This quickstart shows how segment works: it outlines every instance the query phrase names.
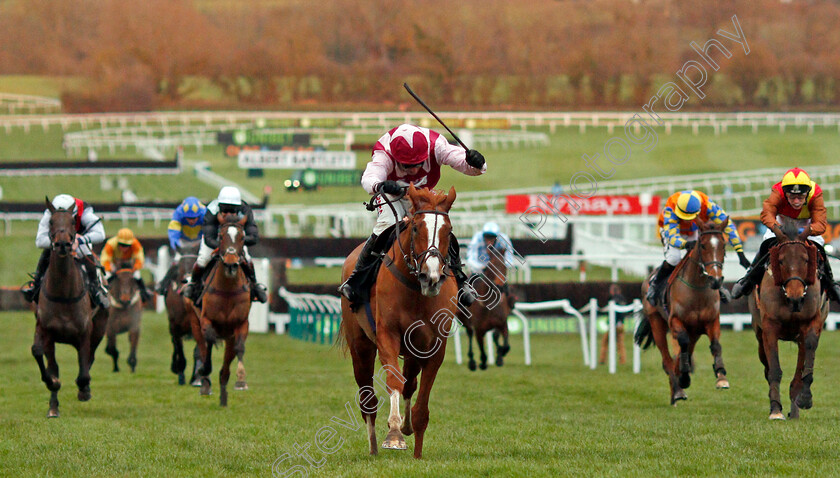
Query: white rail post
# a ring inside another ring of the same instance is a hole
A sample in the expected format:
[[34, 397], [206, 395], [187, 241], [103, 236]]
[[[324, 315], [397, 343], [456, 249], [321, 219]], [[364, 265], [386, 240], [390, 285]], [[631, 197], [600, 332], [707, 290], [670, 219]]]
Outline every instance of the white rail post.
[[463, 327], [456, 325], [458, 324], [453, 324], [453, 327], [457, 327], [455, 333], [450, 335], [453, 337], [455, 352], [455, 356], [456, 364], [461, 365], [463, 362], [462, 357], [462, 353], [460, 337]]
[[495, 359], [495, 353], [494, 348], [495, 344], [492, 337], [492, 331], [488, 331], [485, 335], [485, 339], [486, 345], [485, 344], [487, 358], [489, 363], [494, 363]]
[[[152, 271], [155, 282], [155, 286], [163, 279], [170, 265], [169, 248], [168, 244], [163, 246], [159, 247], [157, 255], [157, 261], [155, 269]], [[165, 309], [165, 297], [162, 295], [157, 295], [155, 306], [156, 313], [162, 313]]]
[[608, 339], [609, 361], [608, 365], [610, 374], [616, 374], [616, 317], [615, 302], [611, 300], [608, 303]]
[[597, 363], [597, 324], [598, 306], [596, 298], [591, 298], [589, 303], [590, 313], [590, 342], [589, 353], [590, 351], [589, 365], [592, 370], [596, 369]]
[[[249, 322], [249, 332], [260, 333], [264, 333], [268, 332], [268, 321], [269, 303], [264, 304], [254, 301], [251, 305], [248, 318]], [[272, 290], [269, 274], [270, 268], [269, 259], [265, 258], [254, 258], [253, 264], [257, 281], [266, 286], [268, 291]]]
[[[633, 370], [634, 374], [639, 374], [641, 371], [641, 347], [633, 341]], [[636, 319], [633, 331], [633, 337], [635, 338], [636, 329], [638, 329], [640, 322], [639, 317], [641, 316], [638, 312], [633, 315]], [[637, 312], [641, 310], [641, 303], [638, 298], [633, 301], [634, 308]]]

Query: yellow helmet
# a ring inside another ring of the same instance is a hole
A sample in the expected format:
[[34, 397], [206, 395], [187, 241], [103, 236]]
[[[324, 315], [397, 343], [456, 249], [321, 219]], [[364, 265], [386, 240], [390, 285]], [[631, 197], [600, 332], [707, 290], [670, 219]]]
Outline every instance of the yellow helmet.
[[676, 215], [681, 219], [687, 221], [691, 221], [697, 216], [701, 209], [702, 201], [699, 195], [694, 191], [683, 191], [678, 198], [675, 210]]
[[129, 228], [123, 228], [118, 231], [117, 236], [117, 240], [118, 244], [125, 245], [132, 245], [135, 238], [134, 234]]
[[784, 193], [801, 194], [808, 194], [812, 187], [812, 182], [808, 174], [803, 170], [799, 168], [792, 168], [785, 173], [781, 182], [781, 186]]

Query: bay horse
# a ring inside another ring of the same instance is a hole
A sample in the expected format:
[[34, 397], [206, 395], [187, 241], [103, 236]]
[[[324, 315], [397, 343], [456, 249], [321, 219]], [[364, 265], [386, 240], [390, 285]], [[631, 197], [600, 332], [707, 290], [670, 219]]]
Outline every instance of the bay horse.
[[219, 376], [220, 384], [220, 406], [227, 406], [227, 392], [226, 388], [230, 375], [230, 365], [234, 357], [238, 358], [236, 390], [247, 390], [243, 360], [249, 327], [248, 319], [251, 305], [251, 292], [248, 279], [241, 265], [245, 261], [244, 248], [246, 217], [238, 221], [226, 219], [226, 215], [220, 215], [221, 226], [219, 230], [219, 253], [221, 257], [217, 260], [206, 276], [200, 311], [187, 299], [191, 310], [191, 329], [199, 349], [200, 361], [199, 374], [201, 378], [200, 395], [209, 395], [211, 384], [209, 376], [212, 370], [212, 348], [218, 339], [225, 339], [225, 353]]
[[[415, 188], [412, 183], [406, 191], [412, 205], [407, 219], [399, 218], [404, 227], [386, 254], [371, 293], [370, 307], [374, 327], [369, 321], [364, 310], [353, 311], [347, 298], [341, 297], [342, 316], [340, 342], [351, 354], [356, 382], [359, 387], [360, 410], [368, 431], [370, 455], [378, 454], [375, 423], [378, 400], [373, 392], [374, 362], [378, 351], [382, 367], [377, 375], [384, 373], [390, 408], [388, 419], [389, 431], [381, 447], [388, 449], [406, 449], [405, 436], [416, 433], [414, 457], [421, 458], [424, 436], [429, 420], [429, 397], [438, 370], [444, 360], [446, 341], [455, 318], [457, 287], [454, 278], [444, 272], [451, 228], [448, 213], [456, 197], [455, 189], [451, 188], [448, 194]], [[342, 282], [351, 274], [362, 246], [360, 245], [346, 259], [342, 272]], [[412, 408], [411, 399], [417, 387], [421, 371], [418, 396]], [[405, 407], [404, 419], [400, 414], [400, 395]], [[399, 355], [404, 357], [403, 368], [399, 367]]]
[[[197, 241], [195, 244], [187, 246], [179, 246], [177, 252], [181, 255], [178, 263], [176, 276], [164, 293], [164, 298], [169, 324], [169, 331], [173, 347], [173, 351], [170, 368], [172, 372], [178, 376], [178, 384], [183, 386], [186, 382], [184, 373], [187, 363], [183, 345], [183, 337], [192, 337], [191, 317], [188, 313], [189, 308], [184, 298], [179, 291], [192, 269], [196, 261], [199, 245]], [[200, 381], [197, 377], [195, 366], [190, 381], [195, 386], [200, 386]], [[199, 352], [196, 344], [193, 354], [196, 364], [199, 358]]]
[[[507, 319], [511, 312], [509, 297], [506, 286], [507, 267], [504, 257], [506, 251], [490, 245], [487, 249], [490, 260], [482, 273], [470, 281], [476, 296], [476, 301], [466, 310], [459, 308], [458, 313], [458, 318], [465, 327], [468, 340], [468, 366], [471, 371], [476, 371], [476, 366], [472, 346], [472, 339], [474, 334], [480, 353], [480, 362], [478, 366], [484, 371], [487, 367], [487, 356], [485, 352], [485, 334], [489, 331], [493, 330], [493, 341], [496, 348], [496, 366], [503, 366], [503, 357], [510, 351]], [[502, 337], [502, 344], [498, 343]]]
[[119, 372], [118, 361], [119, 353], [116, 346], [117, 334], [129, 332], [130, 352], [127, 362], [134, 374], [137, 362], [136, 353], [140, 335], [140, 326], [143, 307], [143, 303], [141, 299], [139, 286], [134, 278], [134, 272], [131, 263], [123, 263], [110, 279], [108, 286], [108, 293], [111, 304], [106, 332], [107, 339], [106, 352], [113, 358], [113, 372]]
[[[699, 233], [698, 244], [682, 258], [669, 279], [666, 294], [667, 310], [662, 305], [654, 307], [647, 300], [643, 300], [643, 317], [635, 335], [635, 342], [646, 348], [654, 341], [662, 356], [663, 369], [669, 378], [672, 406], [678, 401], [687, 399], [684, 389], [690, 386], [694, 348], [700, 336], [705, 334], [709, 338], [717, 389], [728, 389], [730, 385], [726, 376], [720, 341], [720, 290], [723, 280], [723, 266], [726, 242], [724, 231], [729, 222], [728, 218], [720, 224], [697, 222]], [[676, 354], [672, 357], [669, 351], [667, 333], [669, 329], [677, 344]], [[646, 295], [649, 284], [649, 279], [642, 284], [642, 296]]]
[[819, 251], [807, 238], [807, 231], [797, 236], [796, 230], [784, 232], [778, 243], [770, 249], [770, 263], [760, 284], [749, 298], [749, 306], [752, 317], [752, 324], [758, 343], [758, 351], [769, 387], [770, 413], [769, 420], [784, 420], [780, 395], [780, 384], [782, 373], [778, 353], [778, 340], [797, 342], [798, 354], [796, 369], [790, 385], [789, 396], [791, 401], [790, 418], [799, 418], [799, 409], [810, 409], [812, 405], [811, 385], [813, 381], [815, 355], [822, 329], [829, 310], [829, 302], [817, 276]]
[[[69, 209], [56, 209], [47, 198], [46, 205], [51, 214], [49, 222], [49, 235], [51, 243], [50, 261], [43, 280], [35, 313], [36, 327], [31, 352], [39, 367], [42, 379], [51, 393], [47, 417], [54, 418], [59, 416], [58, 392], [61, 387], [58, 365], [55, 356], [55, 343], [65, 343], [77, 349], [79, 370], [76, 380], [79, 401], [90, 401], [90, 368], [94, 360], [95, 351], [104, 336], [107, 323], [108, 313], [105, 309], [95, 308], [90, 300], [83, 272], [75, 257], [76, 238], [75, 205]], [[43, 361], [46, 354], [46, 367]]]

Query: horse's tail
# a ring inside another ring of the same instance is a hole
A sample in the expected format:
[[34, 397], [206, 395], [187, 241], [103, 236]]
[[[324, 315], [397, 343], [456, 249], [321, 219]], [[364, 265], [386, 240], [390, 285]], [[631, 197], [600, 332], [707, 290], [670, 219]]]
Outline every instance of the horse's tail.
[[634, 342], [643, 349], [648, 349], [654, 340], [653, 334], [648, 317], [644, 314], [643, 310], [640, 310], [635, 313], [638, 324], [634, 336]]
[[338, 349], [345, 359], [349, 350], [349, 345], [346, 339], [345, 320], [343, 316], [339, 328], [338, 333], [335, 340], [333, 344], [333, 348]]

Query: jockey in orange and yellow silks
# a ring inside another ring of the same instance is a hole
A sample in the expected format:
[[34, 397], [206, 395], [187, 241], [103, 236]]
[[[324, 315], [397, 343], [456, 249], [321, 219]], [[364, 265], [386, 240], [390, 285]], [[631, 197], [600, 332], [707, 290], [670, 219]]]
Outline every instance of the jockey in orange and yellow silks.
[[821, 187], [801, 168], [792, 168], [784, 173], [782, 180], [772, 186], [770, 195], [764, 202], [760, 217], [767, 230], [763, 237], [764, 240], [747, 274], [736, 283], [732, 291], [732, 298], [738, 298], [749, 293], [764, 275], [769, 248], [776, 244], [776, 236], [783, 236], [782, 224], [791, 225], [797, 228], [801, 233], [808, 229], [808, 240], [817, 245], [823, 260], [823, 287], [827, 291], [829, 298], [840, 302], [840, 287], [833, 280], [833, 275], [823, 247], [824, 241], [822, 235], [827, 229], [827, 216]]
[[[655, 275], [651, 280], [649, 289], [646, 298], [653, 305], [657, 305], [659, 295], [667, 278], [681, 259], [681, 248], [689, 249], [698, 239], [698, 230], [697, 221], [704, 222], [712, 221], [717, 224], [722, 224], [728, 217], [725, 211], [717, 204], [709, 199], [707, 195], [699, 191], [693, 190], [687, 190], [672, 194], [667, 200], [664, 209], [660, 214], [658, 222], [660, 235], [664, 248], [665, 259]], [[724, 234], [728, 236], [729, 242], [738, 254], [741, 265], [746, 268], [750, 265], [744, 254], [742, 243], [731, 221], [724, 229]]]

